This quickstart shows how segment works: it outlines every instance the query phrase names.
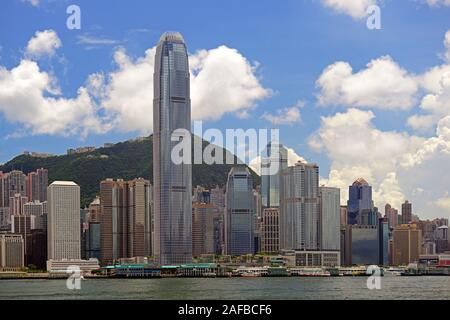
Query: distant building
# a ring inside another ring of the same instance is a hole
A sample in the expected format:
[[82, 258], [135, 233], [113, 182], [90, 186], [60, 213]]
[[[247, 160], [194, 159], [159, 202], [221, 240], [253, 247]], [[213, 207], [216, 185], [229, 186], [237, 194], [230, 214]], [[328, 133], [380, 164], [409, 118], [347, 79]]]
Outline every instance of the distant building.
[[393, 263], [395, 265], [407, 265], [411, 263], [417, 262], [421, 253], [422, 239], [422, 232], [418, 229], [416, 225], [405, 224], [395, 227], [393, 233], [393, 253], [392, 251]]
[[76, 259], [80, 259], [81, 252], [80, 243], [80, 188], [76, 183], [68, 181], [54, 181], [48, 188], [48, 249], [48, 260]]
[[348, 220], [348, 215], [347, 206], [340, 206], [340, 222], [341, 226], [344, 226], [348, 224], [347, 222]]
[[282, 171], [288, 167], [288, 150], [281, 144], [270, 143], [264, 151], [261, 160], [261, 190], [262, 206], [265, 208], [271, 207], [272, 208], [276, 208], [280, 206], [280, 191], [282, 180]]
[[310, 164], [302, 162], [298, 162], [295, 166], [288, 167], [282, 174], [281, 196], [280, 219], [280, 249], [297, 250], [318, 250], [319, 244], [318, 230], [319, 214], [319, 167], [315, 164]]
[[349, 188], [349, 198], [347, 203], [348, 217], [348, 224], [355, 225], [376, 225], [376, 217], [374, 217], [374, 207], [372, 199], [372, 187], [362, 178], [358, 178]]
[[19, 234], [0, 233], [0, 271], [17, 271], [21, 269], [25, 266], [24, 258], [25, 254], [24, 247], [24, 241], [21, 235]]
[[408, 224], [412, 222], [412, 204], [406, 200], [402, 205], [402, 223], [404, 224]]
[[96, 148], [91, 146], [86, 146], [88, 147], [81, 147], [74, 149], [68, 149], [67, 151], [67, 155], [80, 154], [85, 153], [92, 152], [96, 150]]
[[152, 205], [152, 188], [149, 181], [140, 178], [127, 182], [120, 179], [116, 181], [109, 179], [102, 181], [100, 185], [100, 202], [101, 212], [100, 216], [101, 226], [100, 234], [101, 252], [101, 261], [102, 265], [108, 265], [121, 258], [142, 257], [151, 255]]
[[204, 254], [213, 254], [217, 251], [215, 249], [214, 224], [215, 220], [214, 211], [214, 206], [209, 203], [194, 203], [192, 207], [193, 211], [192, 218], [192, 244], [193, 256], [197, 257]]
[[229, 172], [228, 177], [226, 195], [225, 224], [225, 253], [232, 256], [249, 254], [253, 254], [255, 248], [254, 239], [255, 217], [255, 206], [253, 192], [253, 178], [247, 167], [233, 167]]
[[280, 250], [280, 226], [279, 222], [280, 210], [279, 208], [264, 208], [262, 213], [261, 230], [261, 252], [268, 253], [278, 253]]
[[27, 248], [27, 252], [26, 257], [27, 265], [33, 265], [42, 270], [46, 270], [46, 264], [48, 251], [47, 244], [47, 230], [41, 229], [33, 229], [27, 238], [27, 242], [26, 246]]
[[32, 202], [36, 201], [43, 202], [47, 201], [48, 173], [48, 170], [41, 168], [28, 174], [27, 183], [27, 189], [28, 201]]
[[398, 224], [398, 210], [394, 208], [389, 204], [386, 204], [385, 207], [385, 218], [387, 218], [388, 222], [390, 228], [395, 228]]
[[22, 195], [19, 193], [15, 194], [9, 198], [9, 211], [10, 215], [21, 215], [25, 212], [23, 212], [24, 206], [28, 201], [28, 197], [26, 195]]
[[332, 250], [340, 251], [340, 213], [341, 209], [340, 204], [340, 189], [327, 187], [323, 186], [319, 188], [320, 198], [319, 231], [318, 229], [319, 237], [319, 248], [323, 251], [334, 251]]

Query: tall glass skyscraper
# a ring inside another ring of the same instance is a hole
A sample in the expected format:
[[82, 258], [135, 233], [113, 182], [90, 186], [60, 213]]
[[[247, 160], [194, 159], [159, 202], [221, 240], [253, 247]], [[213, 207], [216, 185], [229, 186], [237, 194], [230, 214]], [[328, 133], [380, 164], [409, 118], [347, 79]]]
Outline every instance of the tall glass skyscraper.
[[280, 198], [281, 176], [282, 170], [286, 169], [288, 165], [288, 151], [282, 144], [274, 144], [270, 143], [265, 149], [261, 161], [261, 188], [262, 206], [266, 208], [275, 208], [280, 206]]
[[353, 224], [364, 225], [377, 225], [377, 218], [372, 216], [375, 214], [372, 198], [372, 187], [362, 178], [358, 178], [349, 188], [349, 197], [347, 205], [348, 209], [348, 224], [355, 225]]
[[192, 261], [192, 243], [191, 239], [192, 217], [192, 181], [191, 164], [184, 163], [176, 164], [171, 159], [171, 150], [184, 139], [190, 139], [191, 120], [190, 79], [187, 50], [183, 37], [177, 32], [167, 32], [162, 35], [158, 44], [156, 51], [154, 74], [153, 139], [153, 166], [154, 188], [154, 254], [161, 265], [165, 265], [189, 263]]
[[253, 254], [254, 250], [255, 208], [255, 203], [253, 193], [253, 178], [247, 167], [233, 167], [229, 173], [228, 177], [226, 195], [225, 224], [225, 254], [234, 256], [238, 255]]

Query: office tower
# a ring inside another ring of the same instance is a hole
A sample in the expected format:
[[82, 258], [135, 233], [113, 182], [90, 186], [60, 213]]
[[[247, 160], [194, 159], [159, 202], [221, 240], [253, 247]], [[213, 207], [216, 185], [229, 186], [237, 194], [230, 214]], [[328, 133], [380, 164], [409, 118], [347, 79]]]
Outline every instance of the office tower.
[[412, 204], [406, 200], [402, 205], [402, 224], [409, 224], [411, 221], [412, 223]]
[[234, 256], [250, 254], [254, 254], [254, 238], [255, 216], [255, 206], [253, 192], [253, 178], [248, 168], [239, 166], [231, 169], [228, 175], [226, 194], [225, 225], [225, 254]]
[[210, 201], [213, 206], [213, 210], [215, 218], [214, 226], [215, 232], [215, 254], [222, 254], [224, 251], [224, 221], [225, 199], [225, 193], [223, 189], [216, 185], [216, 187], [210, 191]]
[[299, 250], [318, 250], [318, 229], [319, 207], [319, 167], [315, 164], [308, 164], [303, 162], [299, 162], [294, 166], [288, 167], [282, 174], [281, 197], [280, 220], [280, 249]]
[[0, 233], [0, 271], [17, 271], [21, 269], [25, 266], [24, 259], [25, 252], [24, 251], [24, 241], [21, 235], [19, 234]]
[[262, 207], [280, 207], [280, 190], [282, 171], [286, 169], [288, 165], [287, 159], [288, 155], [288, 150], [283, 145], [274, 143], [269, 143], [263, 153], [261, 160], [261, 189]]
[[41, 229], [32, 229], [30, 233], [27, 238], [26, 245], [26, 258], [27, 266], [32, 265], [36, 266], [39, 270], [45, 270], [46, 266], [48, 248], [47, 247], [47, 230]]
[[385, 218], [389, 219], [388, 220], [389, 226], [391, 228], [395, 228], [398, 224], [398, 211], [389, 204], [386, 204], [385, 207]]
[[127, 240], [128, 236], [127, 219], [127, 210], [128, 188], [126, 182], [120, 179], [116, 181], [110, 179], [100, 182], [101, 225], [101, 261], [102, 265], [110, 265], [116, 260], [120, 258], [128, 257], [128, 249]]
[[351, 262], [348, 264], [357, 265], [378, 265], [380, 260], [380, 256], [379, 245], [380, 243], [378, 225], [351, 225], [350, 228], [351, 257]]
[[348, 219], [348, 215], [347, 206], [340, 206], [340, 222], [341, 226], [345, 226], [349, 223], [347, 223]]
[[261, 230], [261, 252], [266, 253], [278, 253], [280, 250], [280, 227], [279, 223], [280, 209], [278, 208], [264, 208], [262, 213]]
[[421, 252], [422, 240], [422, 232], [415, 225], [403, 224], [395, 228], [393, 232], [393, 236], [392, 261], [394, 265], [407, 265], [418, 261]]
[[48, 243], [48, 260], [80, 259], [81, 252], [80, 247], [80, 188], [76, 183], [68, 181], [54, 181], [48, 188], [48, 225], [47, 229]]
[[193, 202], [202, 203], [210, 203], [211, 199], [211, 195], [210, 191], [205, 188], [201, 186], [197, 186], [193, 191]]
[[260, 194], [261, 189], [260, 186], [256, 186], [256, 187], [253, 191], [254, 200], [255, 206], [254, 225], [255, 223], [254, 232], [254, 252], [256, 253], [260, 251], [261, 249], [261, 231], [262, 209], [262, 201], [261, 192]]
[[376, 219], [372, 219], [373, 211], [374, 207], [372, 199], [372, 187], [362, 178], [358, 178], [349, 188], [349, 198], [347, 203], [348, 217], [348, 224], [355, 225], [353, 224], [364, 225], [372, 225], [376, 224]]
[[319, 249], [325, 251], [340, 251], [340, 213], [341, 209], [340, 204], [340, 189], [321, 186], [319, 189], [320, 197], [319, 231]]
[[128, 229], [128, 253], [130, 257], [147, 257], [152, 254], [151, 233], [152, 227], [152, 223], [151, 219], [152, 215], [151, 209], [152, 211], [153, 192], [152, 187], [149, 181], [141, 178], [139, 178], [128, 182], [129, 191], [128, 192]]
[[216, 251], [215, 246], [214, 231], [214, 223], [215, 217], [213, 212], [214, 208], [212, 204], [206, 203], [193, 203], [192, 226], [192, 244], [193, 256], [197, 257], [203, 254], [214, 254]]
[[153, 137], [153, 167], [154, 189], [154, 254], [161, 265], [167, 265], [188, 263], [192, 261], [192, 180], [191, 163], [176, 164], [171, 158], [172, 149], [185, 139], [190, 139], [191, 118], [190, 93], [190, 78], [187, 50], [182, 36], [178, 33], [167, 32], [162, 35], [156, 50], [154, 74]]
[[88, 221], [88, 228], [85, 233], [86, 241], [85, 239], [86, 250], [85, 248], [86, 255], [86, 259], [97, 258], [95, 259], [101, 260], [101, 223], [97, 221]]
[[10, 220], [9, 207], [0, 207], [0, 227], [5, 227], [9, 225], [10, 224]]
[[389, 248], [390, 232], [389, 223], [387, 219], [388, 218], [379, 218], [378, 221], [379, 243], [379, 263], [377, 264], [385, 266], [389, 265]]
[[[101, 257], [101, 261], [103, 265], [108, 265], [121, 258], [142, 257], [151, 256], [151, 237], [152, 223], [151, 219], [152, 201], [152, 188], [149, 181], [140, 178], [127, 182], [121, 179], [116, 181], [109, 179], [102, 181], [100, 185], [100, 217], [101, 225], [100, 235]], [[90, 210], [96, 210], [96, 203], [90, 205]], [[90, 218], [94, 218], [93, 214]]]
[[47, 201], [48, 174], [48, 170], [42, 168], [28, 174], [27, 185], [27, 194], [30, 201], [38, 201], [42, 202]]

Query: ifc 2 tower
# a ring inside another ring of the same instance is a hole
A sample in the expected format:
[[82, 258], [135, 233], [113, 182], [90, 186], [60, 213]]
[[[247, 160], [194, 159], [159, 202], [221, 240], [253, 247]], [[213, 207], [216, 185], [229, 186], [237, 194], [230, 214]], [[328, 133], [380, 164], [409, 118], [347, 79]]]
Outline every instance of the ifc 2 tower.
[[158, 261], [162, 265], [178, 265], [192, 262], [192, 243], [191, 239], [192, 219], [192, 169], [190, 163], [175, 164], [171, 157], [172, 149], [184, 139], [190, 139], [191, 119], [190, 79], [187, 49], [183, 38], [179, 32], [166, 32], [161, 37], [156, 50], [154, 74], [153, 137], [153, 169], [154, 191], [154, 219], [153, 252]]

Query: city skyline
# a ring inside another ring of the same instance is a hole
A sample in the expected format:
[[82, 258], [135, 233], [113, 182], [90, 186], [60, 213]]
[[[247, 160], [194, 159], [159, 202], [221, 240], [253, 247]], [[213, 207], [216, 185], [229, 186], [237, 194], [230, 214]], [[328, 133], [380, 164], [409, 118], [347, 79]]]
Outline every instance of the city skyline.
[[[301, 157], [320, 164], [322, 183], [342, 189], [341, 200], [346, 198], [348, 185], [360, 175], [371, 181], [379, 209], [387, 202], [397, 208], [407, 199], [414, 203], [420, 216], [431, 218], [438, 212], [450, 213], [448, 186], [438, 180], [449, 180], [448, 176], [441, 177], [431, 168], [447, 166], [446, 150], [447, 146], [445, 97], [448, 89], [443, 77], [448, 70], [448, 6], [424, 1], [417, 3], [413, 1], [380, 3], [382, 18], [382, 30], [367, 29], [363, 8], [349, 5], [338, 7], [327, 1], [288, 1], [283, 7], [264, 0], [259, 6], [241, 5], [240, 12], [222, 7], [221, 16], [205, 1], [201, 10], [192, 10], [187, 4], [179, 3], [180, 11], [191, 13], [189, 20], [178, 15], [170, 23], [154, 13], [169, 10], [164, 3], [152, 8], [145, 2], [137, 2], [127, 8], [113, 9], [107, 17], [101, 17], [102, 5], [84, 1], [78, 3], [84, 15], [81, 30], [68, 30], [64, 24], [66, 3], [42, 0], [30, 2], [9, 0], [4, 3], [6, 13], [0, 20], [5, 30], [11, 26], [21, 32], [0, 35], [2, 78], [14, 94], [20, 95], [19, 72], [31, 71], [41, 86], [34, 91], [32, 103], [23, 103], [19, 109], [4, 95], [0, 96], [0, 135], [6, 138], [0, 141], [0, 163], [26, 150], [61, 154], [67, 149], [83, 145], [99, 146], [104, 142], [115, 142], [152, 132], [151, 118], [144, 116], [150, 95], [140, 84], [152, 85], [153, 61], [157, 39], [163, 31], [176, 29], [182, 32], [190, 44], [193, 119], [203, 119], [206, 127], [222, 129], [233, 127], [281, 127], [281, 141]], [[222, 66], [232, 71], [229, 78], [215, 79]], [[335, 73], [340, 75], [335, 92], [328, 79]], [[204, 88], [220, 79], [218, 89], [211, 92]], [[351, 144], [354, 132], [358, 132], [359, 143]], [[228, 29], [219, 26], [227, 21], [235, 21]], [[352, 89], [355, 83], [362, 84], [357, 93]], [[235, 90], [231, 95], [229, 83], [236, 83]], [[399, 92], [393, 93], [392, 84], [398, 84]], [[72, 105], [78, 112], [64, 112]], [[52, 112], [57, 107], [64, 115]], [[205, 26], [208, 32], [197, 32]], [[383, 79], [381, 84], [371, 80]], [[55, 104], [47, 96], [53, 96]]]

